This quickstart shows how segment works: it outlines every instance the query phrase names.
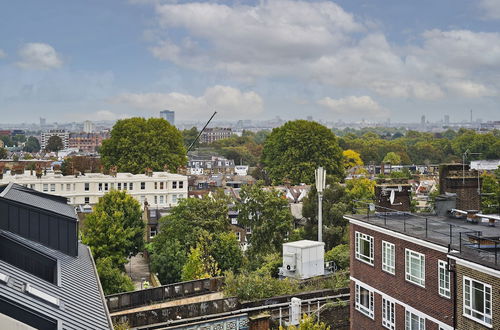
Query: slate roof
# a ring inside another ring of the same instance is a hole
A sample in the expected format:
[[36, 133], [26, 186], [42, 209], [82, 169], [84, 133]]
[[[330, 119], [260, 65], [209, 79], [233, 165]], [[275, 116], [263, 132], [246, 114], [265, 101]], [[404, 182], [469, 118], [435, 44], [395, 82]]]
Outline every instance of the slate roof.
[[[69, 256], [63, 253], [4, 230], [0, 230], [0, 234], [9, 237], [17, 242], [58, 260], [59, 285], [53, 284], [0, 260], [0, 273], [8, 276], [7, 283], [0, 281], [0, 295], [25, 307], [58, 321], [58, 329], [108, 329], [112, 328], [107, 309], [89, 248], [80, 243], [78, 257]], [[28, 285], [60, 300], [60, 304], [57, 306], [28, 294], [25, 290], [27, 283]]]
[[11, 182], [6, 186], [1, 187], [0, 197], [20, 203], [24, 204], [72, 218], [77, 222], [75, 208], [67, 204], [67, 198], [39, 192]]

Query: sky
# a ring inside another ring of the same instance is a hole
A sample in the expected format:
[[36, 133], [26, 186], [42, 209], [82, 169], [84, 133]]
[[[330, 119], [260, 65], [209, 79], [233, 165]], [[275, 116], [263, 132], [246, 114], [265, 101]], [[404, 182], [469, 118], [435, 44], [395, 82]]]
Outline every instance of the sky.
[[438, 121], [448, 114], [451, 121], [469, 120], [471, 109], [475, 120], [500, 120], [500, 0], [360, 0], [310, 1], [275, 0], [270, 1], [66, 0], [5, 0], [0, 11], [0, 123], [38, 122], [40, 117], [59, 122], [91, 120], [112, 120], [134, 116], [157, 117], [160, 110], [168, 109], [176, 111], [176, 120], [205, 121], [216, 110], [218, 120], [270, 119], [278, 116], [283, 119], [312, 118], [328, 121], [418, 122], [423, 114], [429, 121]]

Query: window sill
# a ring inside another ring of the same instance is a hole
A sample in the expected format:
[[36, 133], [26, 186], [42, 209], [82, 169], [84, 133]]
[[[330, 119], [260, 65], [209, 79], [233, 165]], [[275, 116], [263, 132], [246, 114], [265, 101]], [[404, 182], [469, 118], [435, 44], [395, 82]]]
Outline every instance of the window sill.
[[467, 314], [463, 313], [462, 316], [473, 321], [485, 326], [489, 328], [493, 328], [493, 325], [480, 320], [473, 317]]
[[355, 257], [355, 259], [361, 262], [371, 266], [374, 267], [374, 263], [370, 263], [370, 262], [364, 260], [357, 257]]
[[405, 276], [405, 281], [421, 288], [424, 288], [425, 290], [425, 282], [423, 285], [412, 281], [408, 279]]

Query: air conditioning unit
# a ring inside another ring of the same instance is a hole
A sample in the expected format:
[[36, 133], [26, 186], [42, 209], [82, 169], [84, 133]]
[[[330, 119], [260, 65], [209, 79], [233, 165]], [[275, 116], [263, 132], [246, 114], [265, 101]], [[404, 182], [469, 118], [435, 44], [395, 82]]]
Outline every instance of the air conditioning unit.
[[296, 257], [295, 253], [288, 253], [283, 255], [284, 265], [287, 271], [294, 272], [296, 269]]

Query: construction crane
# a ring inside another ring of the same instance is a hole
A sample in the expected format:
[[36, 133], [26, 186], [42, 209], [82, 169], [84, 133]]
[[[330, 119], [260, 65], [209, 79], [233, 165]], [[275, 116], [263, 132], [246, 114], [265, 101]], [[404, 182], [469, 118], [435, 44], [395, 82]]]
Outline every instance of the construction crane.
[[194, 145], [197, 141], [201, 135], [213, 118], [216, 114], [217, 113], [215, 110], [214, 112], [210, 118], [202, 129], [199, 133], [195, 139], [190, 145], [188, 148], [187, 152], [189, 152]]

